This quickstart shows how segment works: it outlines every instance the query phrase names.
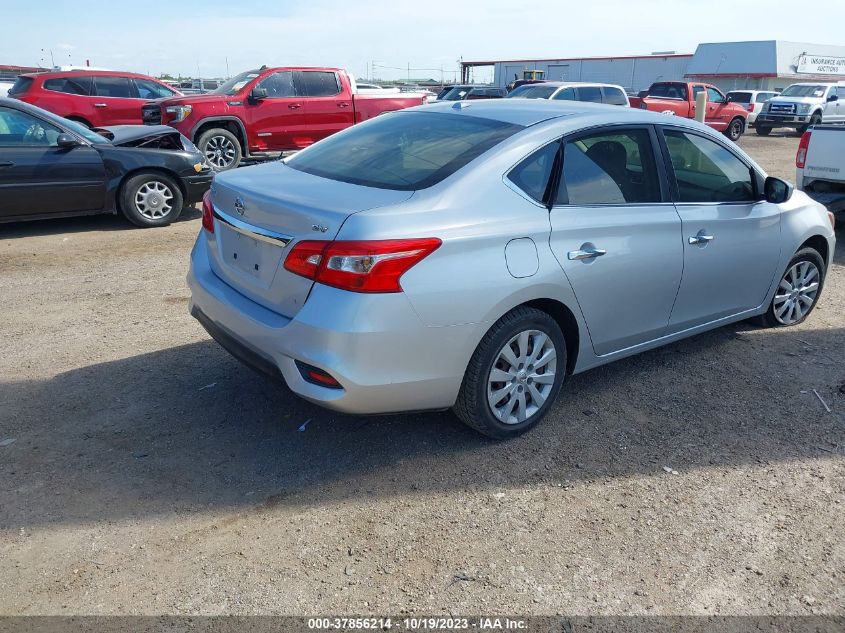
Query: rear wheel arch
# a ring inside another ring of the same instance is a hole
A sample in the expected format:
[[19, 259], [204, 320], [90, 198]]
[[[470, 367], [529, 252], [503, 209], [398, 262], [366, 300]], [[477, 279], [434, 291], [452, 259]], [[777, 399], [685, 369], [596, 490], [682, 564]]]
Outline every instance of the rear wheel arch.
[[528, 301], [520, 305], [537, 309], [550, 315], [558, 324], [564, 334], [567, 350], [567, 361], [566, 374], [571, 375], [574, 371], [578, 356], [580, 341], [580, 332], [578, 323], [571, 309], [559, 300], [545, 298]]

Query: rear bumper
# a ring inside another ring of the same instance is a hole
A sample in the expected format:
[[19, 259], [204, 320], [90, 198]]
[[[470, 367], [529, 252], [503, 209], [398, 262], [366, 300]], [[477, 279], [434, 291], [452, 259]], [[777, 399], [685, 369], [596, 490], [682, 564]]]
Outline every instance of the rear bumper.
[[[477, 324], [446, 327], [425, 327], [402, 293], [371, 295], [348, 292], [316, 284], [305, 304], [292, 319], [271, 311], [241, 294], [214, 274], [208, 263], [208, 243], [202, 232], [194, 248], [187, 280], [191, 291], [190, 310], [210, 334], [235, 357], [266, 374], [280, 376], [294, 393], [308, 400], [337, 411], [354, 414], [371, 414], [449, 408], [455, 403], [467, 364], [483, 331]], [[296, 365], [296, 360], [324, 369], [340, 383], [341, 389], [328, 388], [305, 381]]]

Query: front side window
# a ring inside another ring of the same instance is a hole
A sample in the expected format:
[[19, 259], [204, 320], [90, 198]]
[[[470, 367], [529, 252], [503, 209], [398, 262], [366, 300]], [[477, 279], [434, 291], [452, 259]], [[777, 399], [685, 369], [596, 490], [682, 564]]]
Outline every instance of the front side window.
[[755, 200], [755, 191], [750, 168], [730, 151], [714, 141], [695, 134], [674, 130], [666, 130], [664, 133], [678, 189], [679, 202], [701, 203], [706, 202], [751, 202]]
[[58, 136], [62, 133], [59, 128], [29, 114], [13, 109], [0, 107], [0, 146], [13, 146], [17, 147], [30, 146], [56, 146]]
[[601, 103], [602, 99], [601, 88], [597, 86], [580, 86], [578, 90], [579, 92], [579, 100], [583, 102], [588, 102]]
[[605, 98], [604, 103], [612, 105], [617, 105], [628, 106], [628, 101], [626, 96], [622, 90], [618, 88], [606, 87], [604, 89]]
[[610, 131], [593, 134], [565, 143], [562, 175], [555, 203], [574, 205], [655, 203], [661, 201], [660, 185], [649, 133], [645, 128], [636, 130]]
[[707, 87], [707, 98], [709, 102], [716, 103], [725, 102], [724, 96], [717, 90], [713, 88]]
[[397, 112], [384, 114], [334, 135], [287, 159], [286, 164], [292, 168], [324, 178], [376, 188], [409, 191], [424, 189], [438, 183], [493, 147], [523, 128], [519, 125], [477, 117], [447, 113], [415, 112]]
[[561, 144], [556, 141], [545, 146], [525, 159], [508, 173], [508, 179], [538, 203], [543, 203], [555, 157]]
[[293, 81], [293, 73], [289, 71], [284, 71], [271, 74], [260, 82], [257, 87], [267, 90], [267, 98], [284, 98], [297, 96]]
[[146, 79], [136, 78], [135, 82], [140, 98], [145, 99], [154, 99], [170, 97], [175, 95], [175, 92], [165, 86]]
[[130, 83], [129, 79], [125, 77], [107, 76], [96, 76], [95, 81], [96, 90], [95, 94], [102, 97], [123, 98], [133, 98], [137, 97]]
[[65, 77], [48, 79], [43, 82], [44, 89], [70, 94], [89, 96], [93, 94], [93, 78], [90, 76], [73, 76], [71, 77]]
[[340, 87], [335, 73], [324, 71], [305, 71], [300, 74], [301, 91], [304, 96], [315, 97], [323, 97], [334, 96], [340, 92]]

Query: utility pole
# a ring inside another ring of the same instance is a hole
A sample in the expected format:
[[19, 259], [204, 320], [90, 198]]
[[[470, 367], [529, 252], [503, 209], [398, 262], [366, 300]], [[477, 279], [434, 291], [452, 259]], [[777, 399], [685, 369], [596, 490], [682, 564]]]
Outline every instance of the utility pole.
[[411, 83], [410, 64], [409, 62], [407, 65], [407, 75], [408, 79], [407, 80], [409, 85]]

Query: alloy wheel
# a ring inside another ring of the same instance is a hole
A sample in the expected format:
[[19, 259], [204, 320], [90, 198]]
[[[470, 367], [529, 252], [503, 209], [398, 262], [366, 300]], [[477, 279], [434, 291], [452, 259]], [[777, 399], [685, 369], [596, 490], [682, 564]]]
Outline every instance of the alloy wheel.
[[154, 220], [167, 216], [173, 209], [172, 205], [173, 193], [169, 186], [159, 181], [150, 181], [141, 185], [135, 195], [135, 204], [136, 208], [141, 215], [149, 219]]
[[222, 170], [228, 168], [234, 163], [236, 156], [236, 149], [233, 142], [229, 138], [222, 136], [213, 136], [207, 141], [204, 153], [208, 161], [215, 169]]
[[512, 337], [500, 350], [489, 373], [487, 384], [487, 399], [492, 412], [500, 422], [510, 425], [521, 424], [536, 413], [546, 401], [553, 389], [557, 365], [557, 353], [552, 339], [544, 332], [537, 330], [525, 330]]
[[819, 290], [820, 275], [819, 270], [815, 264], [809, 261], [800, 261], [789, 268], [781, 280], [773, 302], [773, 311], [775, 319], [783, 325], [791, 325], [803, 319], [813, 306]]

